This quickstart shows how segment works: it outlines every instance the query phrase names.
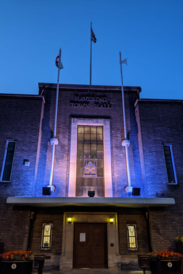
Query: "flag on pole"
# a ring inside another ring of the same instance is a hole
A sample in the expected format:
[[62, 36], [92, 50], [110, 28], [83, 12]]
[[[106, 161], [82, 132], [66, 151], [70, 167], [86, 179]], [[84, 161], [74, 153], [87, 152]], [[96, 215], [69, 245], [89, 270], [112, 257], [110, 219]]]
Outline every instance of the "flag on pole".
[[127, 58], [122, 61], [121, 60], [121, 64], [126, 64], [127, 66]]
[[93, 31], [91, 27], [91, 39], [95, 44], [97, 40]]
[[59, 54], [56, 58], [55, 63], [58, 68], [63, 69], [63, 66], [61, 60], [60, 61]]

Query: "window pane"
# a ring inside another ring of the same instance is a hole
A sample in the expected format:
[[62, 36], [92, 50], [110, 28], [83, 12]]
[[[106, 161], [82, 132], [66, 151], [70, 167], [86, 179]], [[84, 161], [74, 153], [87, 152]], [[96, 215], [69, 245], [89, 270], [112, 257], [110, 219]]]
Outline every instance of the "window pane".
[[96, 136], [96, 127], [91, 127], [91, 133], [95, 133]]
[[82, 126], [78, 126], [78, 133], [84, 133], [84, 127]]
[[51, 225], [45, 225], [43, 228], [43, 247], [48, 248], [51, 246]]
[[84, 150], [78, 150], [77, 153], [77, 158], [83, 158], [83, 154], [84, 156], [83, 151]]
[[99, 134], [101, 135], [97, 134], [97, 141], [102, 141], [103, 139], [103, 135]]
[[103, 152], [101, 151], [97, 151], [97, 159], [103, 159]]
[[5, 163], [4, 168], [2, 181], [10, 181], [11, 172], [12, 168], [14, 154], [15, 146], [15, 142], [13, 141], [9, 142], [8, 142], [7, 146], [7, 150]]
[[104, 179], [102, 178], [97, 178], [97, 185], [100, 187], [104, 187]]
[[81, 177], [77, 177], [76, 180], [76, 186], [83, 186], [83, 178]]
[[103, 127], [97, 127], [97, 134], [103, 134]]
[[176, 183], [175, 179], [175, 175], [173, 165], [171, 152], [170, 145], [165, 145], [164, 148], [165, 160], [167, 172], [168, 180], [169, 183]]
[[78, 143], [78, 150], [83, 150], [84, 148], [83, 143]]
[[97, 168], [97, 177], [103, 177], [103, 168]]
[[97, 144], [97, 150], [103, 150], [103, 144]]
[[84, 150], [84, 158], [90, 158], [90, 150]]
[[[104, 164], [103, 159], [103, 127], [91, 126], [84, 126], [77, 131], [82, 133], [78, 133], [78, 144], [77, 148], [78, 148], [77, 170], [76, 175], [77, 173], [76, 184], [76, 196], [81, 196], [88, 193], [88, 190], [96, 190], [96, 196], [104, 196], [104, 172], [103, 168]], [[84, 134], [83, 132], [84, 129]]]
[[86, 134], [85, 132], [84, 136], [84, 140], [90, 140], [90, 134]]
[[91, 158], [97, 158], [97, 151], [91, 151], [91, 156], [90, 154]]
[[77, 167], [83, 167], [83, 159], [77, 159]]
[[84, 149], [86, 150], [90, 150], [90, 144], [88, 143], [84, 143]]
[[103, 163], [103, 159], [101, 160], [97, 160], [97, 167], [99, 168], [103, 168], [104, 167]]
[[96, 141], [96, 134], [91, 134], [91, 139], [92, 141]]
[[91, 144], [91, 150], [96, 150], [97, 146], [96, 144]]
[[86, 186], [96, 186], [97, 184], [97, 178], [89, 178], [85, 177], [84, 180], [84, 181], [83, 185]]
[[85, 133], [90, 133], [90, 126], [85, 126]]
[[128, 232], [128, 240], [129, 248], [133, 248], [131, 249], [137, 248], [136, 237], [136, 233], [135, 226], [133, 225], [129, 225], [127, 226]]
[[84, 134], [78, 134], [78, 141], [81, 141], [79, 142], [83, 141]]
[[83, 168], [77, 168], [77, 175], [78, 177], [82, 177], [83, 175]]
[[129, 236], [135, 236], [135, 231], [134, 226], [128, 226], [129, 234]]

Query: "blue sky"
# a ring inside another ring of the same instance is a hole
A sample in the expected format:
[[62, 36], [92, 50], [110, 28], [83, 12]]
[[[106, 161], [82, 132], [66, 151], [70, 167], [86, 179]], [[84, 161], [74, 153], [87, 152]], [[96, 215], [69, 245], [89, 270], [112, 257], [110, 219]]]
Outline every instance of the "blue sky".
[[62, 61], [64, 68], [60, 75], [60, 83], [73, 84], [89, 84], [90, 36], [90, 22], [92, 22], [97, 42], [92, 44], [93, 56], [92, 85], [120, 85], [119, 52], [122, 51], [122, 58], [128, 58], [128, 66], [123, 65], [124, 86], [142, 86], [141, 98], [152, 98], [183, 99], [182, 83], [183, 75], [183, 0], [0, 0], [0, 93], [31, 94], [38, 94], [38, 82], [57, 83], [57, 69], [55, 65], [55, 58], [58, 54], [59, 48], [62, 48]]

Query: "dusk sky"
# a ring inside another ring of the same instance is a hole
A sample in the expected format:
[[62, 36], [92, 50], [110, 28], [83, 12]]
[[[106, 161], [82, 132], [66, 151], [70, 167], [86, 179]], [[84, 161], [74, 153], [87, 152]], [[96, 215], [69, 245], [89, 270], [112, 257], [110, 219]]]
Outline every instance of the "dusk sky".
[[141, 98], [183, 99], [183, 89], [182, 85], [183, 73], [183, 0], [0, 0], [0, 93], [29, 94], [38, 94], [38, 82], [57, 83], [57, 69], [55, 65], [55, 59], [61, 46], [62, 52], [62, 61], [64, 68], [60, 73], [60, 83], [71, 84], [89, 84], [90, 38], [90, 22], [92, 22], [97, 42], [92, 44], [93, 56], [92, 85], [120, 85], [119, 51], [121, 51], [123, 59], [127, 58], [128, 65], [123, 65], [124, 86], [142, 86]]

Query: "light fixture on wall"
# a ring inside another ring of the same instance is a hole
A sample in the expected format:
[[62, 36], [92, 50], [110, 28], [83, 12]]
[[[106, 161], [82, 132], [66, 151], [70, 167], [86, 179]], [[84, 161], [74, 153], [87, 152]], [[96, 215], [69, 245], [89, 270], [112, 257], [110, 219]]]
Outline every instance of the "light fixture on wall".
[[23, 161], [23, 165], [26, 166], [30, 166], [30, 161], [28, 159], [24, 159]]
[[140, 188], [133, 188], [132, 193], [133, 196], [140, 196]]
[[111, 225], [112, 224], [114, 223], [114, 218], [110, 218], [109, 220]]
[[72, 218], [70, 217], [67, 218], [68, 223], [71, 223], [72, 222]]
[[88, 191], [88, 196], [90, 197], [94, 197], [95, 195], [95, 191]]
[[42, 187], [42, 195], [51, 195], [51, 188], [49, 187]]

